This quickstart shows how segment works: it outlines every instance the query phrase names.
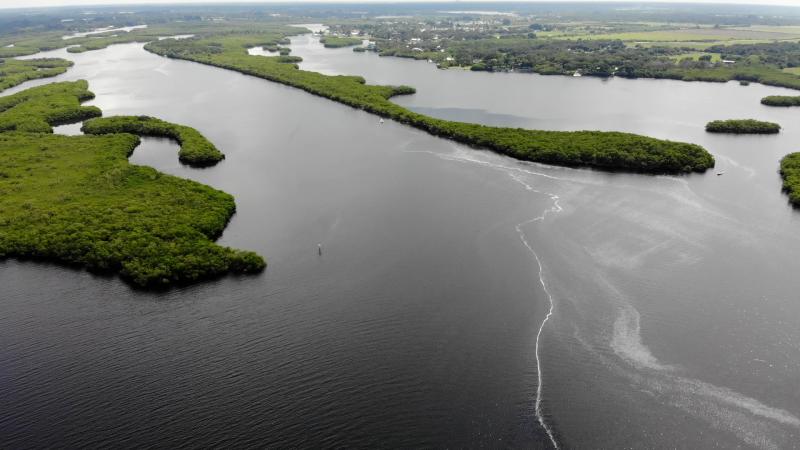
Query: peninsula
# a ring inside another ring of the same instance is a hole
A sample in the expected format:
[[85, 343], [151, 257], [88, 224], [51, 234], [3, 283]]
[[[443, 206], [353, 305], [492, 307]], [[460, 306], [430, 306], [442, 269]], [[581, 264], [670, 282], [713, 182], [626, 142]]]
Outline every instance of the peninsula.
[[431, 134], [473, 146], [492, 150], [518, 159], [565, 166], [586, 166], [600, 169], [655, 173], [672, 173], [701, 172], [714, 166], [714, 157], [699, 145], [663, 140], [623, 132], [581, 131], [572, 132], [531, 130], [518, 128], [496, 127], [438, 119], [411, 111], [390, 101], [393, 96], [413, 93], [414, 89], [406, 86], [390, 86], [368, 85], [360, 76], [329, 76], [299, 69], [297, 65], [284, 62], [278, 57], [249, 56], [246, 48], [275, 45], [286, 37], [286, 33], [278, 30], [273, 32], [251, 33], [225, 33], [204, 38], [152, 41], [144, 47], [149, 51], [166, 57], [188, 60], [236, 71], [294, 87], [425, 131]]

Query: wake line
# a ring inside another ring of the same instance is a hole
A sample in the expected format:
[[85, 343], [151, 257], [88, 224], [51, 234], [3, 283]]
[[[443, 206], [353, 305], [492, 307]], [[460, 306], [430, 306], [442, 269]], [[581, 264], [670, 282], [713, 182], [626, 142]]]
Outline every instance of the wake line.
[[534, 412], [540, 425], [544, 429], [554, 448], [560, 450], [560, 447], [550, 426], [545, 420], [541, 408], [543, 387], [542, 368], [540, 353], [540, 342], [544, 327], [554, 312], [554, 301], [545, 281], [543, 265], [539, 256], [527, 240], [522, 228], [527, 225], [537, 221], [542, 222], [549, 213], [557, 213], [563, 210], [559, 203], [559, 197], [555, 194], [539, 191], [522, 179], [523, 174], [537, 176], [555, 180], [575, 181], [517, 167], [513, 167], [472, 158], [468, 156], [449, 155], [423, 150], [406, 150], [405, 153], [423, 153], [432, 155], [441, 159], [458, 162], [476, 164], [505, 172], [515, 181], [521, 184], [526, 190], [549, 196], [553, 205], [539, 216], [516, 225], [515, 228], [521, 240], [531, 253], [538, 265], [538, 274], [540, 283], [549, 300], [549, 310], [539, 327], [535, 342], [535, 357], [537, 369], [537, 387]]
[[[526, 174], [539, 176], [555, 180], [568, 181], [574, 181], [566, 178], [562, 178], [540, 172], [525, 169], [518, 167], [513, 167], [487, 161], [484, 161], [463, 155], [448, 155], [426, 150], [404, 150], [405, 153], [419, 153], [430, 154], [444, 160], [476, 164], [507, 172], [513, 177], [512, 171], [521, 172]], [[518, 161], [521, 163], [538, 164], [534, 162]], [[559, 169], [571, 169], [567, 167], [559, 167]], [[515, 181], [519, 181], [516, 177]]]
[[[543, 290], [548, 298], [549, 304], [549, 309], [538, 330], [535, 342], [535, 357], [537, 369], [537, 385], [535, 405], [535, 414], [541, 426], [545, 431], [556, 450], [560, 448], [552, 430], [545, 420], [541, 408], [543, 387], [542, 367], [540, 355], [540, 342], [544, 327], [554, 312], [554, 301], [545, 281], [543, 270], [543, 265], [539, 256], [527, 240], [522, 228], [531, 223], [544, 220], [548, 213], [552, 212], [554, 213], [562, 211], [558, 201], [558, 196], [552, 194], [548, 194], [553, 201], [553, 206], [549, 209], [544, 211], [542, 215], [516, 225], [515, 227], [523, 243], [528, 249], [534, 257], [537, 263], [539, 280]], [[517, 177], [512, 174], [512, 178], [524, 185], [527, 190], [539, 192]]]

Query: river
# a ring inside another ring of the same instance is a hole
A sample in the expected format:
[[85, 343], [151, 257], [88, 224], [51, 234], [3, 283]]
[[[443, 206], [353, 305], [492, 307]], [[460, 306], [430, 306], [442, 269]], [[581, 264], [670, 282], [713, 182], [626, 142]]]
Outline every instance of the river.
[[[314, 36], [293, 37], [291, 46], [305, 70], [363, 75], [369, 82], [412, 85], [418, 93], [395, 100], [412, 109], [439, 117], [530, 128], [619, 130], [702, 144], [717, 157], [717, 170], [685, 176], [635, 175], [529, 164], [462, 146], [294, 89], [216, 68], [153, 56], [134, 43], [74, 55], [61, 50], [46, 53], [75, 61], [75, 66], [56, 79], [32, 81], [5, 93], [57, 80], [87, 79], [104, 114], [147, 114], [196, 127], [228, 155], [219, 166], [199, 170], [180, 166], [171, 142], [147, 138], [130, 160], [222, 189], [236, 196], [238, 210], [220, 243], [261, 252], [270, 264], [262, 276], [229, 278], [157, 294], [134, 291], [119, 280], [52, 265], [10, 260], [1, 262], [0, 359], [0, 441], [4, 447], [39, 446], [479, 447], [686, 448], [713, 447], [792, 448], [800, 439], [800, 308], [797, 291], [800, 217], [780, 191], [777, 161], [800, 142], [795, 110], [760, 106], [760, 97], [790, 91], [758, 85], [561, 77], [435, 69], [434, 64], [322, 47]], [[721, 136], [703, 132], [707, 120], [750, 117], [779, 122], [785, 129], [777, 136]]]

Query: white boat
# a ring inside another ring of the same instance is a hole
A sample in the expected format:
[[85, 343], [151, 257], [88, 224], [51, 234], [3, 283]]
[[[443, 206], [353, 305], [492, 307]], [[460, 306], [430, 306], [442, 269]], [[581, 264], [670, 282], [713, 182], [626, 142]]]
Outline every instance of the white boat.
[[384, 123], [384, 119], [382, 117], [379, 122], [380, 123], [382, 123], [380, 124]]
[[715, 174], [718, 176], [724, 175], [723, 174], [726, 172], [723, 170], [718, 172]]

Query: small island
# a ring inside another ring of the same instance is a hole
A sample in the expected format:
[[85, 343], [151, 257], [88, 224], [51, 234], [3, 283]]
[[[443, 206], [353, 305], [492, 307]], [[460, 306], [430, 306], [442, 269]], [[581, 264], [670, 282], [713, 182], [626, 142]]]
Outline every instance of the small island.
[[360, 45], [362, 44], [363, 40], [362, 38], [346, 37], [331, 36], [321, 37], [320, 42], [327, 48], [339, 48]]
[[709, 122], [706, 126], [706, 131], [714, 133], [749, 134], [778, 134], [782, 126], [776, 123], [761, 121], [750, 119], [735, 119], [733, 120], [720, 120]]
[[209, 141], [201, 134], [193, 128], [168, 122], [148, 116], [116, 116], [105, 118], [97, 118], [85, 121], [81, 129], [86, 134], [98, 134], [129, 133], [144, 136], [166, 137], [177, 141], [181, 147], [179, 154], [179, 160], [185, 164], [197, 167], [211, 166], [224, 159], [224, 155]]
[[800, 106], [800, 96], [768, 96], [761, 99], [761, 103], [766, 106], [785, 107]]

